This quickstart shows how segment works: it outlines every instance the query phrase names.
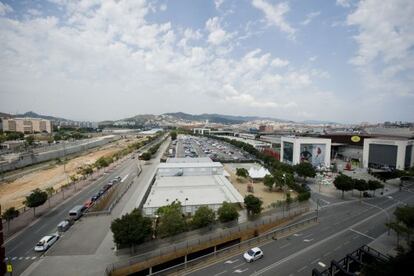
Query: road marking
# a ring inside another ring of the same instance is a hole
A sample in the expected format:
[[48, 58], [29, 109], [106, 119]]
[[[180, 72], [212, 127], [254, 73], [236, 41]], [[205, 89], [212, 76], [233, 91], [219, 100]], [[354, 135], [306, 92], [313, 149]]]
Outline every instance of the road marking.
[[241, 264], [234, 266], [233, 269], [237, 268], [241, 266], [245, 265], [245, 263], [241, 263]]
[[314, 235], [312, 234], [312, 233], [305, 236], [302, 237], [305, 238], [312, 236], [310, 235]]
[[32, 257], [26, 257], [26, 260], [28, 260]]
[[293, 236], [298, 237], [304, 235], [301, 233], [297, 233], [293, 234]]
[[24, 257], [19, 257], [18, 260], [22, 260], [23, 258]]
[[121, 179], [121, 182], [124, 182], [127, 178], [129, 175], [128, 173], [124, 178]]
[[17, 259], [17, 257], [13, 257], [12, 260], [12, 261]]
[[303, 267], [296, 271], [299, 272], [300, 272], [306, 269], [308, 267], [306, 266]]
[[227, 270], [225, 270], [219, 273], [213, 275], [215, 276], [218, 276], [227, 272]]
[[319, 261], [321, 259], [319, 258], [315, 259], [315, 260], [310, 263], [313, 264]]
[[350, 243], [349, 239], [348, 241], [344, 242], [344, 245], [346, 245]]
[[34, 260], [38, 257], [35, 256], [30, 259]]
[[248, 270], [248, 268], [247, 268], [243, 270], [239, 269], [235, 270], [234, 273], [242, 273]]
[[341, 245], [337, 247], [333, 250], [335, 251], [339, 250], [342, 246], [343, 245]]
[[226, 264], [232, 264], [240, 260], [238, 259], [234, 259], [236, 260], [229, 260], [224, 263]]
[[359, 238], [361, 236], [357, 235], [352, 238], [354, 240]]
[[282, 246], [280, 246], [280, 249], [282, 249], [290, 245], [290, 243], [288, 243]]
[[363, 233], [358, 231], [351, 228], [349, 230], [354, 232], [358, 234], [366, 237], [370, 239], [374, 240], [376, 239], [372, 237]]
[[324, 257], [328, 256], [331, 252], [326, 252], [326, 253], [321, 256]]
[[320, 262], [318, 262], [318, 266], [319, 265], [322, 267], [326, 267], [326, 265], [324, 263]]
[[306, 242], [310, 242], [314, 240], [312, 239], [305, 239], [302, 241]]

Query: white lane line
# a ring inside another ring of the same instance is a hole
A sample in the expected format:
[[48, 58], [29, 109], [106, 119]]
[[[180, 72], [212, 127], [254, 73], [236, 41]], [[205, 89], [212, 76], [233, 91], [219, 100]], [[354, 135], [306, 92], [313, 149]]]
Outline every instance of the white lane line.
[[330, 252], [327, 252], [321, 256], [324, 257], [325, 257], [329, 255], [330, 254], [332, 253]]
[[19, 257], [18, 260], [23, 260], [23, 257]]
[[314, 240], [312, 239], [305, 239], [302, 241], [306, 242], [310, 242]]
[[296, 271], [299, 272], [300, 272], [306, 269], [308, 267], [306, 266], [303, 267]]
[[124, 182], [127, 178], [129, 175], [128, 173], [124, 178], [121, 179], [121, 182]]
[[215, 276], [218, 276], [227, 272], [227, 270], [225, 270], [219, 273], [213, 275]]
[[337, 247], [333, 250], [336, 251], [340, 249], [341, 249], [342, 245], [341, 245]]
[[366, 237], [370, 239], [374, 240], [376, 239], [372, 237], [365, 234], [354, 229], [350, 228], [349, 230], [354, 232], [358, 234]]
[[17, 257], [13, 257], [11, 260], [13, 261], [17, 259]]
[[354, 240], [359, 238], [361, 236], [357, 235], [352, 238]]
[[302, 236], [304, 234], [300, 233], [297, 233], [293, 234], [293, 236], [298, 237], [298, 236]]
[[235, 269], [244, 265], [245, 265], [245, 263], [241, 263], [241, 264], [234, 266], [233, 269]]
[[236, 260], [229, 260], [225, 261], [225, 264], [232, 264], [240, 260], [238, 259], [234, 259]]
[[313, 264], [319, 261], [321, 259], [319, 258], [315, 259], [315, 260], [310, 263]]
[[30, 259], [33, 260], [34, 260], [38, 257], [35, 256]]
[[26, 260], [28, 260], [32, 257], [26, 257]]
[[242, 270], [240, 269], [238, 269], [233, 272], [235, 273], [242, 273], [248, 270], [248, 268]]
[[326, 265], [324, 263], [320, 262], [318, 262], [318, 266], [319, 265], [322, 267], [326, 267]]
[[302, 237], [305, 238], [312, 236], [313, 234], [312, 233], [304, 236]]
[[290, 243], [288, 243], [282, 246], [280, 246], [280, 249], [282, 249], [290, 245]]

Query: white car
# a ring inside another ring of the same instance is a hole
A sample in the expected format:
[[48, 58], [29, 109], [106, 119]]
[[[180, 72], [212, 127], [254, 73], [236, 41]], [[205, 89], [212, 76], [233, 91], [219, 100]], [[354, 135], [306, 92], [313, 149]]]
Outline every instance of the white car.
[[249, 262], [249, 263], [259, 259], [263, 257], [263, 252], [260, 248], [256, 247], [249, 250], [243, 254], [243, 258], [247, 261], [245, 262]]
[[41, 252], [45, 251], [49, 248], [59, 239], [59, 235], [57, 234], [50, 234], [52, 235], [45, 236], [38, 242], [34, 248], [35, 251], [37, 252]]

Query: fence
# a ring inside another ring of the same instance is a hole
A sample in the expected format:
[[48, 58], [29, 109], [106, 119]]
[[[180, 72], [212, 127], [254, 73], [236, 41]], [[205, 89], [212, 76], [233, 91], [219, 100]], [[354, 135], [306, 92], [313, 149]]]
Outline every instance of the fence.
[[[288, 217], [283, 216], [279, 213], [264, 217], [260, 217], [254, 221], [249, 221], [232, 227], [227, 229], [216, 229], [213, 233], [201, 235], [197, 235], [198, 238], [190, 239], [149, 252], [140, 255], [134, 256], [128, 259], [109, 265], [106, 271], [109, 276], [113, 271], [147, 261], [151, 259], [176, 252], [183, 251], [190, 253], [191, 249], [203, 244], [212, 244], [213, 241], [218, 240], [222, 240], [225, 238], [233, 236], [246, 231], [252, 231], [264, 225], [270, 225], [284, 220], [287, 218], [296, 216], [304, 213], [309, 210], [309, 206], [303, 206], [291, 211]], [[256, 238], [261, 238], [264, 236], [268, 236], [275, 231], [266, 231], [266, 233]], [[178, 238], [173, 237], [175, 241]]]

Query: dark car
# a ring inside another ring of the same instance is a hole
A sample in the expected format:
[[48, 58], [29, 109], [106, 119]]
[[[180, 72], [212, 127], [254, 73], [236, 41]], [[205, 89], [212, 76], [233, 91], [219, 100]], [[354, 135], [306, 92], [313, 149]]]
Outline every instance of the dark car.
[[365, 198], [369, 198], [373, 196], [367, 192], [363, 192], [363, 197]]
[[93, 201], [93, 202], [99, 199], [100, 196], [98, 192], [97, 194], [95, 194], [91, 197], [91, 201]]
[[311, 189], [308, 185], [305, 184], [301, 186], [303, 187], [305, 191], [310, 192], [311, 190]]

